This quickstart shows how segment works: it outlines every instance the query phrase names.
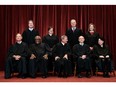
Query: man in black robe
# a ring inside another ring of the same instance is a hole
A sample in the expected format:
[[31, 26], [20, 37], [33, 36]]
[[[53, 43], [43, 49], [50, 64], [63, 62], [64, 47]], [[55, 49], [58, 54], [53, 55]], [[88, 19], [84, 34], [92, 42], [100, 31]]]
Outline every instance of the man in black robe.
[[19, 73], [18, 76], [18, 77], [25, 78], [26, 70], [26, 58], [28, 53], [28, 49], [27, 45], [23, 42], [22, 43], [22, 38], [21, 34], [17, 34], [16, 37], [16, 43], [10, 47], [7, 57], [6, 61], [5, 70], [5, 77], [6, 79], [11, 78], [11, 74], [16, 71]]
[[80, 43], [78, 41], [78, 37], [82, 35], [83, 35], [82, 30], [76, 27], [76, 21], [77, 20], [73, 19], [71, 21], [71, 28], [66, 31], [66, 34], [68, 38], [68, 42], [71, 48], [73, 48], [74, 45]]
[[[66, 31], [66, 34], [68, 38], [68, 42], [71, 48], [71, 51], [74, 45], [80, 43], [78, 41], [78, 37], [82, 35], [83, 35], [82, 30], [76, 27], [76, 20], [75, 19], [71, 19], [71, 28]], [[72, 70], [74, 73], [74, 68], [75, 64], [74, 66], [74, 60], [76, 60], [72, 57], [74, 56], [71, 57], [72, 66]]]
[[66, 77], [70, 74], [72, 74], [71, 68], [71, 64], [70, 57], [71, 51], [70, 47], [67, 43], [68, 39], [66, 35], [62, 35], [64, 36], [61, 36], [61, 42], [57, 44], [56, 45], [53, 50], [53, 54], [55, 59], [55, 70], [58, 74], [58, 77], [62, 77], [62, 71], [63, 73], [63, 77]]
[[110, 72], [112, 67], [111, 64], [111, 55], [110, 51], [108, 47], [105, 43], [103, 38], [101, 37], [99, 37], [98, 41], [98, 45], [95, 45], [94, 48], [94, 55], [98, 58], [96, 60], [96, 64], [99, 70], [103, 71], [103, 77], [110, 77], [109, 72]]
[[[22, 41], [26, 43], [28, 46], [29, 48], [30, 45], [35, 43], [35, 36], [39, 35], [39, 32], [35, 29], [34, 28], [34, 24], [32, 20], [29, 20], [28, 23], [28, 29], [27, 29], [22, 33], [22, 37], [23, 37]], [[28, 66], [27, 71], [27, 77], [28, 75], [28, 71], [29, 73], [28, 68], [29, 68], [28, 65], [29, 67], [28, 62], [29, 60], [27, 58], [27, 68]]]
[[[53, 48], [59, 41], [58, 37], [55, 35], [54, 34], [53, 27], [49, 27], [48, 29], [48, 33], [45, 37], [44, 35], [42, 42], [48, 44], [51, 49], [51, 52]], [[52, 55], [48, 57], [48, 70], [51, 71], [53, 70], [53, 64], [54, 60], [53, 55]]]
[[39, 35], [39, 33], [35, 28], [34, 30], [34, 25], [32, 20], [29, 20], [28, 25], [28, 29], [25, 30], [22, 35], [23, 37], [22, 41], [26, 43], [28, 46], [34, 43], [35, 42], [34, 38], [35, 40], [35, 36]]
[[42, 77], [42, 78], [46, 78], [47, 76], [47, 68], [48, 56], [50, 53], [50, 49], [48, 45], [44, 43], [41, 42], [41, 37], [40, 36], [36, 36], [35, 39], [35, 44], [32, 44], [30, 47], [30, 52], [29, 67], [29, 73], [30, 77], [35, 78], [36, 76], [36, 74], [39, 68], [40, 73], [41, 71]]
[[76, 59], [77, 66], [76, 70], [77, 68], [77, 72], [78, 78], [82, 78], [81, 72], [84, 70], [85, 72], [86, 70], [86, 77], [90, 77], [90, 73], [91, 65], [89, 56], [90, 52], [89, 46], [85, 44], [84, 43], [85, 40], [83, 36], [80, 36], [79, 39], [79, 44], [74, 45], [73, 49], [73, 53], [77, 60]]

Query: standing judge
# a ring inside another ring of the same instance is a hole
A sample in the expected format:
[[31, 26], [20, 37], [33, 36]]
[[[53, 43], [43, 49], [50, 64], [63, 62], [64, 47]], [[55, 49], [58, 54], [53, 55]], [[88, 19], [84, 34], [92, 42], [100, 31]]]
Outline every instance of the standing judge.
[[78, 78], [82, 78], [81, 72], [84, 70], [85, 72], [86, 70], [86, 77], [90, 77], [90, 66], [91, 68], [90, 61], [90, 56], [89, 58], [90, 51], [89, 46], [86, 44], [84, 44], [85, 38], [82, 36], [80, 36], [79, 39], [79, 44], [74, 45], [73, 50], [74, 56], [75, 56], [77, 60], [76, 59], [77, 67], [77, 72]]
[[[42, 42], [48, 44], [51, 50], [51, 52], [53, 48], [59, 41], [58, 37], [55, 35], [54, 36], [54, 32], [53, 27], [49, 27], [48, 29], [48, 33], [45, 37], [44, 35]], [[53, 55], [52, 55], [48, 57], [48, 68], [50, 71], [53, 70], [53, 64], [54, 58], [53, 60]]]
[[[71, 19], [71, 23], [70, 21], [71, 25], [71, 29], [70, 27], [66, 32], [66, 34], [68, 38], [68, 42], [71, 48], [71, 51], [74, 45], [80, 43], [78, 41], [78, 37], [82, 35], [83, 34], [81, 29], [77, 28], [76, 25], [77, 24], [75, 19]], [[74, 60], [76, 60], [72, 57], [74, 56], [71, 57], [72, 68], [72, 72], [74, 72]]]
[[34, 28], [34, 24], [32, 20], [29, 20], [28, 25], [28, 29], [25, 30], [22, 35], [23, 36], [23, 40], [22, 41], [26, 43], [28, 46], [34, 43], [35, 42], [34, 38], [35, 40], [35, 36], [39, 35], [39, 32], [35, 29]]
[[47, 76], [47, 66], [48, 56], [50, 53], [50, 49], [48, 45], [44, 43], [41, 42], [41, 37], [40, 36], [36, 36], [35, 39], [35, 44], [32, 44], [30, 47], [30, 52], [29, 67], [29, 73], [30, 77], [35, 78], [38, 70], [41, 72], [42, 78], [46, 78]]
[[64, 36], [61, 36], [61, 42], [60, 42], [57, 44], [56, 45], [53, 50], [53, 54], [55, 58], [55, 69], [58, 74], [58, 77], [63, 77], [61, 76], [66, 77], [70, 74], [71, 74], [71, 68], [70, 55], [71, 51], [70, 47], [67, 43], [68, 39], [66, 35], [62, 35]]
[[22, 43], [22, 38], [21, 34], [17, 34], [16, 37], [16, 43], [10, 47], [7, 57], [6, 61], [5, 72], [5, 78], [8, 79], [6, 78], [11, 78], [11, 73], [15, 72], [16, 70], [19, 74], [18, 75], [18, 77], [25, 78], [26, 70], [26, 59], [28, 51], [28, 49], [27, 45], [23, 42]]
[[94, 76], [95, 74], [95, 68], [96, 70], [95, 66], [96, 68], [95, 61], [96, 58], [93, 54], [93, 49], [94, 45], [97, 45], [98, 43], [99, 34], [97, 33], [95, 29], [95, 25], [92, 23], [90, 23], [89, 26], [88, 31], [85, 36], [86, 36], [86, 40], [85, 38], [86, 41], [85, 41], [88, 46], [89, 44], [89, 47], [91, 51], [91, 58], [90, 56], [92, 66], [93, 74]]
[[71, 47], [71, 49], [74, 45], [80, 43], [78, 41], [78, 37], [82, 35], [82, 30], [80, 30], [80, 29], [76, 27], [76, 23], [77, 24], [75, 19], [72, 19], [71, 22], [71, 28], [66, 31], [66, 34], [68, 38], [68, 42]]

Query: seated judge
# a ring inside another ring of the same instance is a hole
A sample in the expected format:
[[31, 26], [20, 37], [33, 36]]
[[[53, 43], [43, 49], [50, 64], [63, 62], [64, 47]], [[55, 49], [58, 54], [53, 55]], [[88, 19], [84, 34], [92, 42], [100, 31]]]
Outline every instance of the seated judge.
[[98, 41], [98, 45], [94, 46], [94, 53], [97, 58], [98, 58], [97, 61], [98, 62], [100, 63], [98, 64], [97, 64], [99, 68], [99, 69], [103, 71], [103, 77], [110, 77], [109, 73], [111, 69], [111, 55], [110, 51], [108, 47], [105, 43], [104, 39], [101, 37], [99, 37]]
[[48, 56], [50, 53], [50, 49], [48, 45], [44, 43], [42, 43], [41, 38], [40, 36], [36, 36], [35, 39], [35, 44], [32, 44], [29, 49], [30, 49], [30, 53], [29, 66], [29, 74], [31, 78], [35, 78], [38, 70], [42, 73], [41, 74], [42, 78], [46, 78], [47, 76], [47, 68]]
[[16, 36], [16, 43], [9, 48], [11, 49], [9, 49], [6, 61], [5, 70], [5, 77], [6, 79], [11, 78], [11, 74], [16, 71], [19, 73], [18, 76], [20, 78], [25, 78], [26, 70], [26, 58], [28, 53], [28, 49], [27, 45], [23, 42], [22, 43], [22, 38], [21, 34], [18, 33]]
[[74, 57], [76, 58], [77, 68], [77, 74], [78, 78], [82, 78], [81, 72], [84, 70], [85, 72], [86, 70], [86, 77], [89, 78], [90, 76], [90, 67], [91, 67], [89, 55], [90, 54], [90, 50], [88, 45], [84, 43], [85, 39], [84, 36], [79, 36], [78, 40], [79, 42], [79, 44], [74, 45], [73, 50]]
[[62, 35], [61, 38], [61, 42], [60, 42], [57, 44], [55, 46], [53, 50], [53, 54], [55, 59], [55, 70], [58, 74], [58, 77], [65, 77], [65, 79], [68, 75], [72, 74], [71, 68], [70, 55], [71, 51], [70, 47], [67, 43], [68, 39], [66, 35]]
[[[47, 35], [43, 37], [42, 42], [48, 44], [51, 50], [53, 49], [53, 48], [59, 41], [58, 37], [54, 34], [54, 30], [53, 27], [49, 27], [48, 30], [48, 34]], [[52, 55], [48, 57], [48, 70], [51, 71], [53, 70], [53, 63], [51, 63], [55, 60], [54, 59]]]

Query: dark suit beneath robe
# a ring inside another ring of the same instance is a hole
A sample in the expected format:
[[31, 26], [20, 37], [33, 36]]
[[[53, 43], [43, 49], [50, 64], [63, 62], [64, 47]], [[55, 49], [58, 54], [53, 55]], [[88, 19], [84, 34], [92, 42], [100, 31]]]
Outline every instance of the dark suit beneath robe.
[[[11, 77], [11, 73], [16, 71], [20, 74], [18, 75], [24, 76], [22, 75], [26, 74], [26, 58], [28, 53], [28, 49], [27, 45], [23, 42], [21, 44], [15, 43], [17, 44], [12, 45], [9, 50], [8, 53], [6, 61], [5, 70], [5, 78], [7, 78]], [[13, 55], [19, 55], [22, 57], [18, 60], [15, 60], [15, 58], [13, 58]]]
[[47, 74], [47, 64], [48, 60], [43, 57], [46, 53], [47, 54], [49, 55], [50, 53], [50, 49], [48, 45], [44, 43], [40, 43], [38, 44], [34, 44], [30, 46], [30, 54], [33, 54], [37, 57], [33, 59], [29, 59], [29, 74], [31, 77], [35, 77], [38, 70], [39, 69], [40, 73], [41, 71], [42, 76], [46, 76]]
[[[63, 45], [61, 42], [57, 44], [56, 45], [53, 50], [54, 59], [56, 56], [60, 57], [60, 59], [57, 59], [55, 62], [55, 71], [59, 73], [57, 74], [61, 74], [62, 71], [64, 75], [66, 74], [70, 75], [68, 74], [72, 74], [71, 65], [70, 57], [71, 51], [70, 46], [67, 44]], [[68, 59], [64, 58], [63, 58], [66, 53], [68, 55]]]
[[[96, 62], [97, 65], [99, 69], [103, 71], [104, 74], [105, 72], [108, 73], [111, 69], [111, 54], [107, 45], [105, 45], [102, 47], [99, 45], [95, 45], [94, 48], [94, 55], [97, 57]], [[99, 58], [100, 55], [104, 56], [105, 58]], [[109, 58], [106, 58], [106, 56], [109, 55]]]
[[[73, 50], [73, 54], [76, 59], [77, 67], [77, 71], [79, 75], [81, 73], [83, 69], [87, 72], [90, 72], [91, 65], [89, 56], [90, 52], [89, 46], [85, 44], [82, 46], [80, 44], [76, 44], [75, 46], [74, 44]], [[86, 55], [86, 58], [84, 59], [81, 58], [82, 55]]]
[[[45, 36], [44, 36], [42, 40], [42, 42], [48, 44], [52, 51], [53, 48], [59, 41], [58, 37], [55, 35], [50, 36], [49, 34]], [[53, 69], [53, 63], [54, 59], [52, 54], [51, 56], [48, 57], [48, 70], [52, 71]]]

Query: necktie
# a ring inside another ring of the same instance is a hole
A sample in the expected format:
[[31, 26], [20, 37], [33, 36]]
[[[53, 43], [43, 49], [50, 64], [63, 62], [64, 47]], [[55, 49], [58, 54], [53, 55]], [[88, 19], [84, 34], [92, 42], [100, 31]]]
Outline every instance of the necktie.
[[74, 27], [73, 30], [72, 28], [73, 32], [75, 31]]

